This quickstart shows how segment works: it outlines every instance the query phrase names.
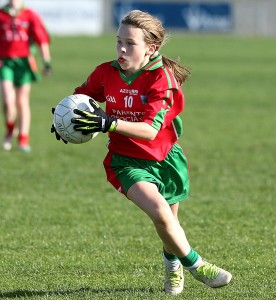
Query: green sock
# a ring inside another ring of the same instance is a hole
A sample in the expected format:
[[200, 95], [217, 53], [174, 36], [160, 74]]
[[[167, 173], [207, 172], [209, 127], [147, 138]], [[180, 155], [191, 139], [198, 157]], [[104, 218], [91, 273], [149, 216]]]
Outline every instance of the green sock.
[[200, 260], [201, 262], [201, 258], [199, 254], [191, 248], [189, 254], [186, 256], [182, 258], [179, 258], [179, 259], [184, 267], [186, 268], [190, 268], [195, 266], [196, 268], [196, 263]]
[[167, 253], [163, 247], [163, 252], [165, 257], [169, 260], [178, 260], [178, 257], [176, 255], [168, 253], [168, 251]]

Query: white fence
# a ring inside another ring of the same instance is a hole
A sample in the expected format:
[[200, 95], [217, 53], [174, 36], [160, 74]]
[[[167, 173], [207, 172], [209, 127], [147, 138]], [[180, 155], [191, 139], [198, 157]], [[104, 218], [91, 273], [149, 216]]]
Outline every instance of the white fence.
[[[276, 0], [172, 0], [174, 1], [166, 0], [123, 0], [119, 1], [115, 0], [25, 0], [24, 3], [40, 13], [50, 33], [56, 35], [77, 35], [81, 34], [94, 35], [98, 35], [104, 32], [117, 29], [114, 23], [114, 3], [119, 2], [127, 7], [132, 8], [135, 2], [150, 3], [176, 3], [191, 4], [195, 5], [201, 3], [206, 4], [223, 3], [227, 3], [231, 5], [232, 13], [232, 26], [229, 33], [239, 35], [276, 36]], [[6, 0], [0, 0], [0, 5], [9, 2]], [[182, 30], [181, 25], [178, 29]]]
[[104, 29], [103, 21], [104, 15], [103, 2], [100, 0], [79, 0], [75, 1], [63, 0], [47, 0], [43, 1], [33, 0], [24, 0], [25, 4], [40, 13], [41, 17], [42, 17], [49, 32], [56, 35], [76, 35], [80, 34], [97, 35], [101, 34]]

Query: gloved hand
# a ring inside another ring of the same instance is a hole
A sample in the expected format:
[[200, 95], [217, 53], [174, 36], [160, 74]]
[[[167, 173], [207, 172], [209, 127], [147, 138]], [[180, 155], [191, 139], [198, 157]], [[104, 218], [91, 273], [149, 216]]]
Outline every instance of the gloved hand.
[[117, 124], [117, 118], [111, 117], [106, 114], [100, 107], [97, 102], [92, 99], [89, 100], [89, 101], [94, 110], [94, 112], [88, 112], [83, 110], [75, 109], [74, 108], [74, 113], [79, 115], [82, 117], [80, 118], [72, 118], [72, 123], [75, 123], [74, 129], [77, 131], [80, 131], [85, 135], [92, 133], [99, 132], [104, 132], [104, 133], [108, 131], [111, 132], [116, 130]]
[[[68, 142], [62, 138], [61, 137], [56, 130], [54, 126], [54, 124], [52, 124], [51, 129], [51, 133], [55, 133], [55, 136], [57, 140], [62, 140], [66, 145]], [[52, 108], [52, 114], [54, 114], [55, 108]]]
[[44, 76], [50, 76], [52, 72], [52, 67], [50, 62], [46, 62], [45, 60], [43, 68], [43, 72]]

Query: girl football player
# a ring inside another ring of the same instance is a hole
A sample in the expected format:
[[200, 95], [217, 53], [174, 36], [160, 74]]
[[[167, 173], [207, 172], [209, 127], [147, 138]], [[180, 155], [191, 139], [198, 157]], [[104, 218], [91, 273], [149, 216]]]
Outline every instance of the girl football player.
[[[151, 15], [142, 11], [134, 10], [124, 17], [117, 32], [117, 60], [101, 64], [89, 75], [85, 83], [75, 89], [75, 93], [88, 95], [92, 98], [90, 102], [94, 109], [93, 113], [80, 110], [74, 110], [81, 117], [71, 120], [75, 124], [75, 129], [87, 134], [93, 132], [109, 132], [108, 153], [104, 161], [107, 178], [117, 191], [122, 193], [150, 217], [163, 244], [163, 258], [165, 266], [165, 275], [164, 288], [167, 293], [176, 295], [182, 292], [184, 281], [183, 268], [189, 271], [194, 278], [211, 287], [220, 287], [228, 284], [233, 276], [228, 272], [207, 262], [191, 247], [179, 222], [178, 217], [179, 202], [186, 199], [189, 193], [189, 183], [187, 161], [183, 152], [177, 141], [179, 136], [182, 132], [182, 125], [179, 115], [184, 110], [184, 96], [180, 85], [187, 80], [190, 71], [179, 63], [161, 55], [159, 51], [166, 40], [165, 30], [159, 20]], [[106, 102], [106, 111], [105, 113], [93, 99], [100, 102]]]
[[[44, 75], [49, 75], [51, 67], [50, 62], [49, 37], [43, 24], [39, 16], [31, 10], [24, 6], [22, 0], [10, 0], [7, 5], [0, 9], [0, 85], [3, 101], [3, 107], [6, 129], [6, 133], [3, 142], [3, 146], [4, 150], [11, 150], [12, 146], [12, 139], [15, 133], [16, 126], [18, 126], [18, 143], [19, 149], [25, 152], [29, 152], [31, 148], [29, 144], [29, 137], [31, 117], [30, 100], [31, 82], [37, 80], [36, 72], [37, 72], [35, 60], [29, 51], [33, 43], [39, 46], [44, 64]], [[18, 116], [18, 125], [16, 123]]]

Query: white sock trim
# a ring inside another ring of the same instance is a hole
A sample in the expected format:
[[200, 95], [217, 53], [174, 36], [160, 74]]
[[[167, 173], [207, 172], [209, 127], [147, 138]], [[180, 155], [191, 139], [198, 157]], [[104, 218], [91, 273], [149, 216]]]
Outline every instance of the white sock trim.
[[187, 270], [190, 270], [198, 268], [199, 266], [203, 264], [203, 261], [200, 255], [199, 255], [198, 259], [195, 263], [195, 264], [189, 267], [183, 267]]
[[166, 267], [169, 271], [174, 272], [178, 270], [180, 266], [181, 263], [180, 262], [178, 259], [174, 260], [168, 260], [165, 256], [163, 252], [163, 257], [164, 263]]

